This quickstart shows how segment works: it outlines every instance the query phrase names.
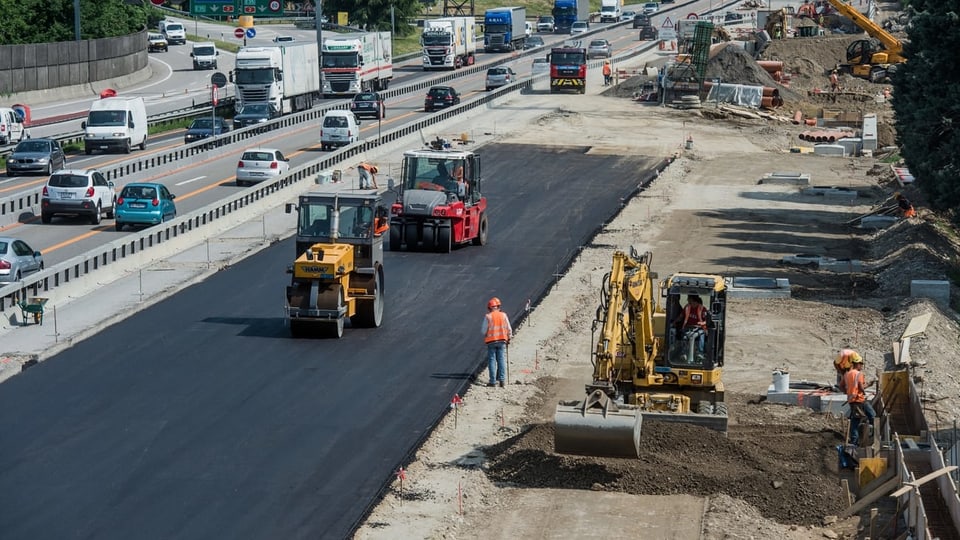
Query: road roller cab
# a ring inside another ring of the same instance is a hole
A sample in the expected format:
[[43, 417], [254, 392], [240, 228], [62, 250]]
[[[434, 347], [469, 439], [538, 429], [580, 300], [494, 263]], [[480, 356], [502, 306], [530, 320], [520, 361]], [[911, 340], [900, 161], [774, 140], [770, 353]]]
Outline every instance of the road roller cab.
[[297, 204], [286, 204], [287, 214], [297, 210], [296, 259], [288, 271], [292, 276], [290, 285], [286, 290], [286, 310], [291, 332], [295, 337], [311, 335], [341, 338], [347, 318], [353, 327], [379, 327], [382, 321], [384, 284], [383, 267], [383, 236], [388, 230], [388, 212], [377, 193], [349, 194], [327, 193], [308, 193], [300, 196]]

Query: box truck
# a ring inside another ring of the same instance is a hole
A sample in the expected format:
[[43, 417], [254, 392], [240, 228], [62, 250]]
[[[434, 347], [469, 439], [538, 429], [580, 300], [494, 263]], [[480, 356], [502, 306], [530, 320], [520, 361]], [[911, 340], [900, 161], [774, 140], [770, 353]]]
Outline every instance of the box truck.
[[322, 47], [322, 92], [324, 97], [351, 97], [360, 92], [386, 90], [393, 75], [392, 56], [392, 41], [390, 32], [361, 32], [357, 33], [338, 34], [336, 38], [324, 39]]
[[80, 125], [84, 131], [84, 153], [90, 155], [95, 150], [107, 151], [118, 150], [124, 153], [130, 153], [133, 146], [137, 146], [142, 150], [146, 149], [148, 127], [145, 103], [142, 97], [108, 97], [91, 103], [87, 119]]
[[467, 65], [473, 65], [477, 46], [475, 32], [477, 26], [473, 17], [448, 17], [426, 21], [421, 38], [421, 43], [423, 47], [423, 67], [425, 71], [433, 69], [445, 69], [452, 70]]
[[601, 0], [600, 21], [601, 23], [608, 22], [619, 22], [622, 12], [622, 0]]
[[523, 49], [526, 39], [526, 29], [525, 25], [526, 11], [525, 7], [504, 7], [486, 10], [484, 18], [484, 42], [485, 52], [498, 51], [508, 52]]
[[271, 47], [244, 47], [236, 55], [235, 68], [231, 75], [231, 80], [236, 86], [236, 107], [238, 111], [249, 105], [258, 104], [268, 104], [270, 108], [278, 114], [284, 114], [312, 108], [315, 100], [320, 97], [320, 69], [316, 45], [308, 43]]

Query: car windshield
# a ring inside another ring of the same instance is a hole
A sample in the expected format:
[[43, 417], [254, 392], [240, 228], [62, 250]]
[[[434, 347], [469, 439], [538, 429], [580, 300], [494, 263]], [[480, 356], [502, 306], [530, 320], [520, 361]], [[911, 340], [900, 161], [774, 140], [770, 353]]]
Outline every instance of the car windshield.
[[61, 188], [78, 188], [87, 187], [89, 180], [87, 176], [70, 174], [55, 174], [49, 178], [48, 185]]
[[377, 101], [377, 96], [372, 93], [360, 93], [355, 96], [355, 101]]
[[429, 31], [423, 33], [422, 36], [423, 45], [428, 46], [438, 46], [449, 45], [451, 41], [451, 35], [443, 31]]
[[247, 115], [251, 116], [255, 115], [262, 116], [269, 116], [269, 106], [266, 104], [250, 104], [252, 105], [247, 105], [242, 108], [239, 114]]
[[166, 30], [169, 31], [182, 31], [183, 29], [182, 25], [178, 24], [170, 24], [166, 25]]
[[448, 95], [450, 93], [449, 89], [443, 88], [434, 88], [429, 91], [429, 95], [436, 97], [440, 97]]
[[406, 168], [402, 172], [403, 176], [402, 181], [404, 188], [412, 190], [419, 189], [431, 189], [446, 188], [457, 187], [450, 184], [451, 180], [456, 176], [458, 170], [464, 171], [465, 160], [461, 159], [438, 158], [424, 156], [405, 159]]
[[92, 127], [101, 126], [125, 126], [127, 116], [126, 111], [118, 110], [114, 111], [106, 110], [101, 111], [90, 111], [87, 121], [87, 125]]
[[[189, 129], [212, 129], [214, 125], [214, 121], [209, 118], [200, 119], [194, 120]], [[218, 127], [220, 122], [217, 122]]]
[[322, 56], [324, 68], [355, 68], [359, 66], [357, 53], [336, 53], [324, 52]]
[[577, 29], [583, 29], [587, 28], [587, 24], [583, 22], [575, 22], [572, 26], [572, 28]]
[[[342, 238], [365, 238], [371, 234], [371, 226], [373, 222], [373, 208], [360, 202], [353, 203], [341, 201], [339, 205], [338, 236]], [[312, 237], [330, 237], [332, 231], [334, 208], [333, 204], [316, 202], [301, 205], [299, 212], [298, 235]]]
[[602, 40], [595, 40], [590, 42], [589, 46], [592, 47], [604, 47], [606, 44], [606, 42]]
[[13, 153], [28, 152], [41, 152], [45, 153], [50, 151], [51, 147], [50, 141], [36, 140], [29, 140], [18, 143]]
[[275, 80], [274, 69], [237, 69], [234, 73], [236, 83], [241, 85], [246, 84], [272, 84]]
[[492, 68], [488, 70], [488, 75], [503, 75], [507, 74], [507, 69], [502, 67], [498, 67], [496, 68]]
[[554, 18], [551, 16], [541, 16], [538, 20], [538, 22], [549, 23], [550, 23], [554, 22]]
[[578, 65], [586, 63], [585, 54], [581, 52], [569, 51], [571, 52], [553, 52], [550, 57], [551, 64], [556, 65], [567, 65], [574, 64]]
[[274, 156], [272, 152], [258, 151], [248, 151], [243, 153], [241, 160], [246, 161], [274, 161]]
[[537, 36], [533, 36], [527, 39], [528, 46], [529, 45], [542, 45], [544, 44], [543, 39]]
[[139, 199], [147, 199], [151, 200], [157, 198], [156, 192], [156, 188], [151, 186], [135, 186], [131, 185], [125, 187], [120, 195], [122, 198]]
[[211, 46], [205, 46], [201, 47], [195, 47], [193, 51], [196, 56], [213, 56], [215, 53], [215, 48]]
[[158, 41], [160, 40], [164, 40], [163, 36], [159, 34], [149, 34], [149, 40], [154, 40]]
[[332, 128], [345, 128], [349, 126], [348, 120], [345, 116], [339, 115], [331, 115], [324, 118], [323, 127]]

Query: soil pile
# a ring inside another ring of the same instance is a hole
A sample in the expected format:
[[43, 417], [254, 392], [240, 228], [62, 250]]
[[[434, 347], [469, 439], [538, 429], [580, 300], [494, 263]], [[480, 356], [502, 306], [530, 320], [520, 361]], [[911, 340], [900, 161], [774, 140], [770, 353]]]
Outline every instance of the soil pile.
[[815, 525], [844, 506], [845, 499], [837, 481], [837, 445], [841, 443], [841, 425], [838, 419], [804, 409], [749, 402], [749, 396], [727, 394], [736, 423], [730, 426], [728, 435], [698, 426], [673, 423], [647, 422], [643, 425], [640, 456], [638, 460], [559, 455], [554, 452], [553, 424], [537, 424], [522, 434], [490, 448], [487, 452], [492, 461], [487, 473], [493, 481], [531, 488], [565, 488], [612, 491], [649, 495], [690, 494], [704, 496], [723, 494], [749, 502], [767, 518], [784, 524]]
[[705, 71], [705, 79], [720, 79], [725, 83], [772, 87], [778, 89], [782, 98], [797, 100], [802, 98], [799, 94], [777, 83], [767, 71], [759, 65], [755, 59], [739, 46], [732, 43], [726, 43], [715, 46], [711, 51], [711, 55]]

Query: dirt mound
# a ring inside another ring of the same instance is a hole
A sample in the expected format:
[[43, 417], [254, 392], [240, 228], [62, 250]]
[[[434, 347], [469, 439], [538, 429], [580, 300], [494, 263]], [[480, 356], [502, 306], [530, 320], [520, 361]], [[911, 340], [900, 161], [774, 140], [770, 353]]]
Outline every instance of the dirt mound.
[[801, 96], [795, 92], [778, 84], [769, 73], [756, 62], [757, 61], [742, 48], [730, 42], [713, 47], [705, 72], [705, 78], [709, 80], [718, 78], [727, 83], [777, 88], [784, 99], [800, 100]]
[[837, 481], [837, 445], [841, 443], [840, 420], [805, 409], [749, 402], [750, 396], [728, 394], [735, 423], [731, 425], [728, 436], [702, 427], [682, 424], [650, 422], [643, 425], [641, 454], [638, 460], [559, 455], [553, 452], [553, 424], [537, 424], [525, 432], [487, 450], [491, 461], [487, 474], [492, 480], [524, 487], [600, 490], [652, 495], [687, 494], [706, 496], [722, 493], [749, 502], [768, 518], [784, 524], [808, 525], [819, 524], [824, 516], [838, 513], [846, 503]]

